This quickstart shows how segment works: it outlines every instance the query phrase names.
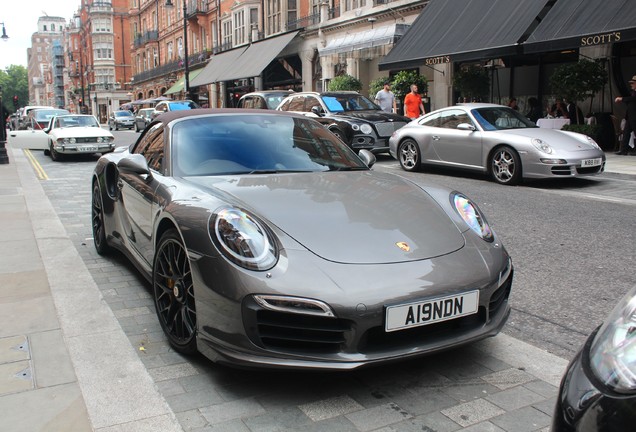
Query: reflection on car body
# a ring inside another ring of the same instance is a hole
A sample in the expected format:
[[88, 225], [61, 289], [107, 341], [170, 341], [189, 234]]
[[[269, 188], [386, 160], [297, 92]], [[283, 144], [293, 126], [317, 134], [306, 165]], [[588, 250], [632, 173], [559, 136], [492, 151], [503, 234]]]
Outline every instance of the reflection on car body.
[[[203, 109], [163, 114], [149, 125], [132, 148], [103, 156], [96, 165], [92, 182], [92, 212], [94, 244], [100, 255], [120, 249], [152, 284], [157, 316], [172, 347], [182, 353], [201, 352], [214, 361], [242, 366], [320, 369], [351, 369], [440, 351], [497, 334], [508, 317], [513, 268], [507, 252], [475, 203], [463, 194], [424, 182], [416, 185], [402, 177], [371, 170], [375, 157], [364, 149], [358, 155], [314, 119], [278, 111], [233, 109]], [[425, 319], [408, 318], [409, 307], [444, 304], [450, 299], [456, 307]]]
[[466, 169], [490, 174], [493, 180], [501, 184], [513, 185], [518, 183], [524, 178], [543, 178], [574, 177], [598, 174], [604, 170], [605, 154], [591, 137], [572, 132], [540, 128], [512, 108], [491, 104], [470, 103], [436, 110], [419, 118], [393, 134], [389, 141], [391, 155], [398, 160], [405, 171], [417, 171], [425, 165], [432, 165]]
[[562, 379], [553, 416], [552, 432], [566, 432], [587, 431], [610, 432], [631, 430], [636, 422], [636, 288], [632, 288], [618, 303], [602, 325], [593, 332], [584, 345], [571, 361]]

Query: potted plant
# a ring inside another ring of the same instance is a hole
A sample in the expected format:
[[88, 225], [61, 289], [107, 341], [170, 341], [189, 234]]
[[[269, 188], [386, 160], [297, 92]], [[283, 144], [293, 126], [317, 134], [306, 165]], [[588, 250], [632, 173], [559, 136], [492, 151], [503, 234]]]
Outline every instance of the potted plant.
[[[592, 97], [603, 88], [608, 79], [608, 76], [603, 64], [599, 61], [593, 61], [582, 59], [575, 63], [564, 64], [556, 68], [550, 78], [550, 83], [553, 93], [563, 97], [571, 103], [576, 103]], [[582, 123], [583, 119], [578, 119], [577, 123]], [[577, 109], [577, 116], [579, 115]]]
[[328, 89], [330, 91], [360, 91], [362, 88], [362, 83], [356, 78], [352, 76], [348, 75], [341, 75], [336, 77], [335, 77], [329, 82]]

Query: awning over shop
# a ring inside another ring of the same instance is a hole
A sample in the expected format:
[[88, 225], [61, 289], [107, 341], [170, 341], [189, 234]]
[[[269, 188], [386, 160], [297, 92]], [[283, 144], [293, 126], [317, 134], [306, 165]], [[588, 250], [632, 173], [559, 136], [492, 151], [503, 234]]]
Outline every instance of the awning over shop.
[[531, 53], [564, 50], [602, 44], [632, 40], [636, 40], [636, 8], [633, 0], [559, 0], [551, 9], [524, 44], [524, 53]]
[[325, 47], [318, 50], [321, 56], [358, 50], [367, 48], [395, 43], [399, 38], [405, 34], [410, 25], [404, 24], [399, 24], [395, 23], [390, 25], [377, 27], [377, 28], [350, 34], [330, 40]]
[[524, 41], [528, 33], [536, 26], [537, 18], [549, 0], [527, 0], [521, 1], [499, 0], [431, 0], [409, 29], [388, 55], [379, 62], [379, 70], [402, 69], [419, 66], [461, 61], [469, 61], [518, 53], [520, 43]]
[[219, 81], [218, 76], [224, 73], [225, 70], [233, 67], [232, 65], [238, 60], [241, 55], [248, 47], [240, 47], [235, 49], [217, 54], [211, 57], [207, 65], [202, 70], [203, 72], [194, 80], [191, 79], [190, 86], [198, 86], [211, 84]]
[[299, 32], [293, 32], [270, 38], [252, 43], [231, 66], [221, 71], [217, 77], [216, 81], [225, 81], [259, 76], [263, 71], [281, 52], [292, 40]]
[[[165, 92], [164, 95], [174, 94], [180, 92], [184, 90], [185, 82], [185, 76], [182, 76], [176, 83]], [[193, 81], [205, 68], [201, 68], [199, 69], [189, 71], [189, 81], [190, 87], [194, 87]]]

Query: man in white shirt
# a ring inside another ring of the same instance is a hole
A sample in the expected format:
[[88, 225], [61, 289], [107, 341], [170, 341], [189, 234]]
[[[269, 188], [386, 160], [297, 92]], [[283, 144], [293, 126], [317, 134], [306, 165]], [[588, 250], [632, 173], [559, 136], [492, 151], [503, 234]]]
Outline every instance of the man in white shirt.
[[379, 105], [382, 110], [389, 113], [393, 112], [394, 114], [396, 111], [396, 102], [394, 94], [390, 90], [390, 85], [389, 81], [384, 83], [384, 88], [377, 93], [375, 97], [375, 103]]

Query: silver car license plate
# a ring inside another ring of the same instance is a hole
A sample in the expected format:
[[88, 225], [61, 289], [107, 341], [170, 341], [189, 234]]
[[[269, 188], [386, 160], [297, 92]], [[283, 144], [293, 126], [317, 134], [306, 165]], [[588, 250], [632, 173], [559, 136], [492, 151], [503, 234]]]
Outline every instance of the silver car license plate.
[[581, 166], [584, 167], [591, 167], [601, 165], [602, 161], [602, 158], [595, 158], [593, 159], [586, 159], [581, 161]]
[[385, 331], [389, 332], [441, 322], [476, 313], [478, 311], [479, 299], [479, 291], [475, 290], [457, 295], [429, 299], [419, 302], [386, 307]]

